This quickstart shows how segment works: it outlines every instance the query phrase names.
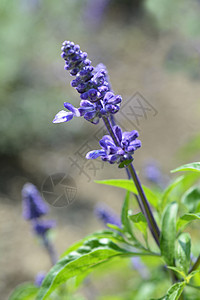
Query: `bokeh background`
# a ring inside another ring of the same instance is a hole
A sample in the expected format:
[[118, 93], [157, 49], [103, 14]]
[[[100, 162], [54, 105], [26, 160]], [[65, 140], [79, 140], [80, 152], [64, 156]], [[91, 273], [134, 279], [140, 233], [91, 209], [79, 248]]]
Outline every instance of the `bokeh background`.
[[[26, 281], [33, 281], [36, 274], [42, 270], [49, 271], [50, 262], [39, 242], [33, 235], [28, 224], [21, 216], [21, 189], [25, 182], [32, 182], [42, 192], [42, 184], [47, 177], [56, 173], [70, 174], [75, 180], [77, 187], [77, 195], [75, 201], [69, 206], [62, 208], [51, 207], [51, 217], [58, 222], [52, 238], [59, 254], [74, 242], [96, 229], [104, 228], [92, 212], [96, 203], [105, 202], [119, 214], [125, 191], [96, 185], [93, 180], [108, 178], [125, 178], [126, 174], [115, 166], [98, 165], [98, 170], [89, 169], [89, 178], [76, 167], [71, 167], [70, 159], [88, 140], [98, 149], [98, 143], [94, 138], [97, 128], [80, 118], [64, 124], [51, 124], [55, 114], [63, 108], [63, 102], [67, 101], [78, 107], [80, 97], [70, 85], [71, 76], [63, 69], [64, 63], [60, 56], [61, 43], [66, 39], [71, 40], [80, 45], [82, 50], [87, 52], [94, 65], [103, 62], [107, 67], [114, 92], [123, 96], [124, 102], [138, 92], [156, 110], [156, 114], [149, 112], [139, 118], [138, 125], [142, 147], [135, 155], [135, 165], [142, 177], [144, 182], [148, 183], [143, 175], [145, 164], [152, 161], [157, 163], [165, 176], [170, 178], [170, 170], [181, 164], [199, 160], [200, 138], [200, 0], [68, 0], [59, 1], [47, 0], [20, 0], [12, 1], [0, 0], [0, 7], [0, 270], [0, 291], [1, 299], [7, 299], [10, 292], [17, 284]], [[87, 289], [94, 289], [97, 296], [103, 285], [105, 294], [116, 294], [118, 289], [126, 287], [127, 280], [118, 276], [111, 280], [109, 274]], [[134, 129], [125, 119], [124, 124], [128, 130]], [[132, 278], [138, 274], [134, 271], [130, 270]], [[82, 292], [90, 299], [88, 290]], [[145, 296], [138, 295], [138, 300]]]

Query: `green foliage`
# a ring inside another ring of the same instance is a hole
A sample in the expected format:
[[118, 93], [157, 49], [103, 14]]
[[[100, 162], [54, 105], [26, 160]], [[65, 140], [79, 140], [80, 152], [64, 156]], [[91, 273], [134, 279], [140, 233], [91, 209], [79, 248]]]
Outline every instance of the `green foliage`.
[[[187, 225], [196, 220], [200, 220], [199, 209], [199, 197], [200, 193], [198, 187], [194, 186], [190, 187], [198, 177], [196, 175], [199, 170], [199, 163], [185, 165], [175, 170], [194, 170], [195, 176], [188, 174], [174, 179], [164, 191], [159, 196], [146, 187], [143, 187], [147, 197], [157, 210], [158, 212], [156, 216], [158, 224], [161, 223], [160, 234], [160, 245], [151, 244], [151, 236], [147, 236], [148, 230], [148, 223], [146, 218], [142, 212], [133, 213], [133, 204], [131, 192], [133, 193], [133, 198], [137, 194], [137, 190], [131, 180], [114, 180], [98, 181], [98, 183], [122, 188], [126, 190], [126, 195], [122, 206], [121, 215], [122, 228], [112, 224], [107, 225], [111, 228], [90, 234], [68, 248], [62, 255], [60, 259], [52, 268], [46, 276], [39, 290], [34, 286], [29, 284], [19, 287], [14, 291], [9, 300], [43, 300], [47, 299], [70, 300], [80, 300], [81, 296], [75, 294], [76, 289], [84, 283], [84, 279], [93, 273], [97, 276], [102, 276], [109, 271], [112, 278], [115, 267], [124, 270], [121, 275], [122, 279], [126, 273], [130, 277], [130, 260], [129, 263], [129, 272], [125, 267], [126, 263], [122, 264], [121, 258], [126, 258], [125, 261], [134, 256], [140, 257], [138, 270], [131, 270], [139, 273], [143, 263], [149, 268], [149, 277], [140, 279], [139, 276], [133, 276], [134, 285], [131, 283], [129, 287], [125, 287], [126, 291], [106, 296], [102, 295], [99, 299], [113, 299], [128, 300], [132, 299], [137, 300], [150, 299], [155, 300], [164, 295], [160, 300], [179, 300], [183, 292], [186, 296], [192, 294], [194, 300], [198, 299], [199, 286], [200, 281], [198, 263], [191, 264], [192, 244], [190, 234], [182, 231]], [[170, 287], [169, 275], [173, 278], [173, 283]], [[188, 288], [194, 289], [193, 293], [188, 293]]]
[[130, 215], [129, 217], [132, 222], [133, 222], [135, 227], [142, 232], [142, 233], [144, 237], [145, 241], [147, 241], [147, 227], [148, 225], [145, 217], [141, 212], [139, 213], [134, 215]]
[[190, 213], [193, 212], [199, 212], [200, 196], [200, 188], [198, 187], [191, 187], [190, 189], [186, 191], [186, 192], [183, 196], [181, 200], [181, 201], [187, 208]]
[[9, 299], [10, 300], [35, 300], [35, 298], [38, 292], [38, 288], [31, 283], [26, 283], [19, 285], [10, 296]]
[[[109, 180], [95, 181], [96, 183], [108, 185], [117, 187], [122, 188], [128, 191], [132, 192], [137, 195], [138, 195], [138, 192], [132, 180], [116, 179], [114, 180]], [[143, 186], [143, 189], [149, 202], [153, 207], [157, 208], [158, 206], [158, 198], [156, 194], [147, 187]]]
[[185, 275], [188, 273], [190, 265], [191, 244], [191, 238], [189, 234], [190, 233], [182, 233], [179, 237], [177, 242], [176, 253], [176, 265], [179, 269], [185, 273]]
[[82, 275], [85, 271], [88, 275], [88, 270], [92, 270], [100, 264], [105, 263], [111, 259], [118, 256], [127, 257], [125, 256], [144, 255], [147, 253], [140, 253], [132, 252], [120, 247], [116, 244], [107, 238], [103, 238], [99, 239], [93, 238], [83, 243], [77, 250], [70, 253], [57, 262], [47, 275], [44, 280], [37, 296], [37, 300], [44, 300], [49, 295], [58, 287], [64, 283], [71, 278], [77, 276]]
[[160, 244], [161, 252], [166, 262], [169, 266], [173, 266], [174, 264], [175, 254], [175, 250], [176, 230], [176, 219], [178, 208], [178, 207], [177, 203], [170, 203], [166, 208], [164, 211], [162, 221], [161, 231]]
[[176, 227], [177, 225], [177, 231], [180, 230], [186, 229], [184, 228], [191, 223], [191, 222], [196, 220], [200, 220], [200, 215], [197, 214], [187, 213], [185, 214], [178, 219], [177, 223]]
[[183, 165], [171, 171], [173, 173], [183, 171], [187, 171], [200, 172], [200, 162], [193, 162], [195, 163], [191, 163]]

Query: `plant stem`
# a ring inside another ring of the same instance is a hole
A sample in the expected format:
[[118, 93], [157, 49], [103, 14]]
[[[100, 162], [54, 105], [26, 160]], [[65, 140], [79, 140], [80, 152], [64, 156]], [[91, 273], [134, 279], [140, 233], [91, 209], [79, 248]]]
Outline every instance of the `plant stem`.
[[160, 232], [156, 222], [152, 213], [151, 209], [144, 192], [141, 185], [140, 181], [134, 168], [132, 164], [131, 164], [127, 167], [131, 175], [137, 189], [139, 196], [141, 200], [141, 207], [143, 208], [142, 211], [144, 214], [147, 220], [149, 227], [154, 238], [158, 246], [160, 246], [159, 240], [160, 234]]
[[196, 261], [192, 267], [189, 272], [190, 274], [193, 270], [194, 271], [199, 267], [200, 263], [200, 255], [199, 255]]
[[52, 265], [55, 265], [57, 261], [57, 256], [55, 250], [53, 246], [50, 242], [47, 236], [46, 235], [46, 234], [42, 236], [43, 242], [46, 249], [49, 255]]
[[[154, 218], [149, 204], [143, 190], [138, 177], [132, 164], [130, 164], [127, 168], [128, 172], [129, 176], [130, 174], [135, 184], [138, 191], [139, 197], [137, 197], [137, 200], [140, 208], [142, 212], [145, 216], [147, 220], [150, 230], [158, 246], [160, 246], [159, 240], [160, 234], [160, 232], [156, 222]], [[116, 137], [109, 119], [106, 117], [102, 118], [107, 129], [115, 144], [115, 145], [120, 147], [119, 143]]]

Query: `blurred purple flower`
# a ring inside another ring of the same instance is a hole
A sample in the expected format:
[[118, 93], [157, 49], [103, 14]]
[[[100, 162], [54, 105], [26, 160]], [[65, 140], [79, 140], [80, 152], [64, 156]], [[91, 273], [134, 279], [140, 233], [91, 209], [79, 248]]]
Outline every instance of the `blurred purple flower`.
[[42, 271], [38, 273], [35, 278], [35, 284], [38, 288], [39, 287], [41, 286], [44, 279], [46, 275], [46, 274], [47, 273]]
[[112, 209], [105, 204], [102, 203], [95, 206], [94, 212], [98, 219], [99, 219], [103, 222], [106, 227], [108, 223], [114, 225], [115, 225], [121, 228], [121, 223], [120, 219], [117, 214], [114, 213]]
[[22, 191], [23, 209], [23, 217], [28, 220], [31, 220], [36, 219], [48, 213], [48, 207], [45, 203], [40, 195], [39, 191], [37, 189], [34, 185], [30, 183], [26, 183], [23, 187]]
[[138, 271], [138, 272], [141, 276], [144, 279], [148, 279], [149, 277], [149, 272], [147, 268], [143, 263], [144, 262], [142, 262], [140, 257], [132, 257], [131, 260], [132, 265], [134, 269]]
[[45, 235], [47, 232], [49, 230], [55, 227], [56, 226], [56, 222], [52, 220], [34, 220], [32, 224], [34, 232], [38, 235], [41, 236]]
[[92, 0], [88, 0], [86, 6], [85, 10], [84, 17], [87, 23], [88, 27], [93, 28], [91, 29], [96, 29], [102, 21], [105, 10], [109, 4], [110, 0], [95, 0], [97, 1]]

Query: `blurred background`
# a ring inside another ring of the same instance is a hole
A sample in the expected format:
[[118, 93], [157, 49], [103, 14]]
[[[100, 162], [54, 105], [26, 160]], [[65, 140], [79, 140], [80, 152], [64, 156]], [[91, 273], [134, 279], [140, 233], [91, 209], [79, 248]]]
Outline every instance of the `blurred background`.
[[[87, 166], [83, 158], [84, 146], [87, 141], [98, 150], [98, 143], [95, 137], [102, 124], [94, 126], [80, 118], [64, 124], [53, 124], [52, 121], [56, 113], [63, 108], [63, 102], [67, 101], [78, 107], [80, 101], [79, 96], [70, 85], [71, 77], [64, 69], [64, 63], [60, 56], [60, 46], [65, 39], [73, 41], [86, 51], [93, 64], [103, 63], [107, 66], [113, 89], [116, 94], [122, 95], [124, 103], [128, 101], [137, 107], [139, 102], [147, 108], [146, 112], [139, 110], [136, 115], [125, 119], [126, 109], [117, 117], [127, 130], [133, 130], [133, 122], [139, 131], [143, 147], [135, 153], [135, 166], [141, 175], [144, 183], [149, 184], [143, 174], [145, 165], [154, 161], [168, 178], [170, 170], [182, 164], [199, 160], [200, 140], [200, 0], [194, 0], [67, 0], [63, 1], [43, 0], [20, 0], [12, 1], [0, 0], [0, 194], [0, 266], [1, 270], [0, 293], [2, 299], [6, 299], [13, 288], [18, 284], [25, 281], [33, 281], [36, 274], [42, 270], [49, 271], [50, 261], [30, 230], [29, 224], [22, 219], [21, 198], [21, 190], [25, 182], [33, 182], [42, 193], [43, 183], [47, 177], [57, 173], [69, 174], [76, 181], [77, 193], [75, 201], [69, 206], [62, 208], [51, 207], [51, 217], [58, 222], [53, 237], [59, 255], [71, 244], [94, 230], [103, 228], [102, 224], [96, 219], [93, 210], [96, 203], [105, 202], [119, 214], [125, 191], [97, 185], [93, 180], [109, 178], [126, 178], [126, 174], [115, 166], [98, 164], [95, 169]], [[113, 295], [119, 279], [110, 283], [104, 293]], [[79, 166], [71, 165], [76, 153], [79, 157]], [[97, 295], [106, 278], [96, 285]], [[132, 269], [132, 278], [136, 274]], [[120, 285], [124, 288], [126, 281]]]

